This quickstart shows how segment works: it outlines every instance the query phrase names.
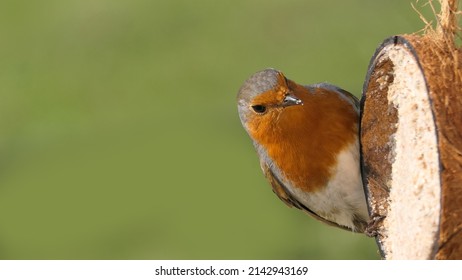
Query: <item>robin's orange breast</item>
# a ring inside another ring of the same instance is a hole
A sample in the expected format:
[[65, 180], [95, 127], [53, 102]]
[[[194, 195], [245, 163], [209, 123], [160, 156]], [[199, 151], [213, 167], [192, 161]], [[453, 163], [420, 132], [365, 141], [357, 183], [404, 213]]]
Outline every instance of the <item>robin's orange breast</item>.
[[[265, 148], [268, 155], [287, 179], [296, 187], [308, 192], [313, 192], [326, 185], [332, 175], [332, 169], [336, 164], [337, 155], [348, 145], [356, 141], [358, 130], [358, 114], [352, 104], [342, 97], [337, 92], [322, 88], [308, 89], [288, 80], [288, 84], [291, 89], [291, 93], [303, 101], [303, 105], [283, 108], [271, 112], [255, 121], [249, 121], [248, 126], [249, 132], [255, 141]], [[282, 91], [277, 89], [266, 92], [258, 97], [268, 103], [271, 98], [279, 99]], [[257, 99], [257, 103], [262, 101]]]

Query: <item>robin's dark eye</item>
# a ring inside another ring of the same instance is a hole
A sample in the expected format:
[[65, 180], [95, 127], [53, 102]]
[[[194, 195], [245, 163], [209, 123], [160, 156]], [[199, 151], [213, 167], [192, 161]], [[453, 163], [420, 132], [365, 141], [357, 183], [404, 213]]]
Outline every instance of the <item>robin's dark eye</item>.
[[266, 107], [263, 105], [255, 105], [251, 106], [253, 110], [257, 113], [261, 114], [266, 112]]

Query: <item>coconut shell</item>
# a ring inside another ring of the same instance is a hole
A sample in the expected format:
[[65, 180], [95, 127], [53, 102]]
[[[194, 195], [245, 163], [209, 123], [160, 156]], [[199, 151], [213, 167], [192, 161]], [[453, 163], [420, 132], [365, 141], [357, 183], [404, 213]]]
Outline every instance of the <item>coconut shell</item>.
[[433, 33], [425, 36], [404, 35], [390, 37], [377, 49], [371, 60], [363, 89], [361, 104], [361, 162], [363, 179], [371, 217], [379, 217], [373, 228], [377, 234], [376, 239], [383, 258], [388, 259], [462, 259], [462, 87], [461, 52], [454, 46], [453, 42]]

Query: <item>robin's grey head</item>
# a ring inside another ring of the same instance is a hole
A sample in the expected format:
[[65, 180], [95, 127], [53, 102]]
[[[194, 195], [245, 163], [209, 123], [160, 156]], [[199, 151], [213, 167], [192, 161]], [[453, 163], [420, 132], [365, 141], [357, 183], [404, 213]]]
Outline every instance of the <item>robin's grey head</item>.
[[266, 117], [267, 121], [271, 121], [271, 118], [267, 116], [281, 113], [282, 109], [290, 106], [303, 104], [302, 100], [293, 95], [290, 88], [289, 82], [280, 71], [270, 68], [256, 73], [246, 80], [240, 89], [237, 98], [239, 115], [242, 123], [247, 130], [248, 119], [254, 116], [253, 120], [260, 120]]
[[[270, 68], [258, 72], [254, 74], [246, 80], [239, 90], [237, 97], [239, 115], [243, 124], [245, 124], [247, 120], [247, 116], [253, 100], [260, 94], [268, 91], [274, 88], [278, 85], [278, 79], [282, 73], [280, 71]], [[253, 110], [255, 110], [262, 109], [257, 107]]]

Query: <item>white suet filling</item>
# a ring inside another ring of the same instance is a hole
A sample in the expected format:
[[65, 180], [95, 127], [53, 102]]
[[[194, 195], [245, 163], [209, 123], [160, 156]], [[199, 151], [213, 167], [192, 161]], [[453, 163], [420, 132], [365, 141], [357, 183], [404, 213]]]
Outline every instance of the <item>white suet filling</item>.
[[383, 245], [387, 259], [426, 259], [430, 258], [435, 247], [439, 225], [441, 193], [437, 135], [428, 94], [423, 74], [420, 69], [413, 55], [406, 49], [401, 46], [390, 45], [382, 50], [387, 56], [382, 59], [390, 59], [394, 65], [394, 79], [388, 90], [388, 101], [397, 109], [398, 121], [395, 134], [391, 138], [390, 144], [393, 150], [389, 202], [388, 214], [384, 221], [386, 230]]

